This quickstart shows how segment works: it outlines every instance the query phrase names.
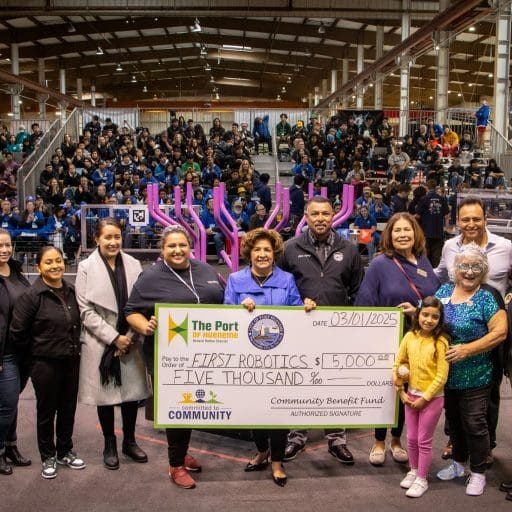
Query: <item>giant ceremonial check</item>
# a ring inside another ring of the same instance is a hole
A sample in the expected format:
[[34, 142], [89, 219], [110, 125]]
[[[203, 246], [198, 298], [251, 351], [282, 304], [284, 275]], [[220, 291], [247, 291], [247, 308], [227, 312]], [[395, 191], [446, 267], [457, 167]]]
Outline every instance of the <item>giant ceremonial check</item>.
[[261, 307], [250, 313], [240, 306], [173, 305], [157, 304], [156, 311], [158, 326], [155, 342], [155, 426], [161, 427], [250, 428], [286, 427], [382, 427], [396, 424], [397, 397], [392, 380], [392, 366], [399, 344], [403, 314], [396, 308], [319, 308], [309, 313], [298, 307]]

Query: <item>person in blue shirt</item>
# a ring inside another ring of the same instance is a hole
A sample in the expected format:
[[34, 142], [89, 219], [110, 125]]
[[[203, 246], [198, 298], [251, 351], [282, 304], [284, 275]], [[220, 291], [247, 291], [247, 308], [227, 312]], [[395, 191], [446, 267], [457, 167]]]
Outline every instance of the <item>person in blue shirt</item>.
[[207, 157], [206, 165], [202, 171], [202, 180], [201, 180], [204, 185], [209, 187], [213, 187], [213, 183], [216, 178], [220, 179], [222, 173], [220, 167], [214, 162], [214, 158], [211, 156]]
[[487, 102], [487, 97], [481, 95], [480, 100], [481, 104], [480, 108], [476, 111], [475, 116], [476, 121], [477, 137], [477, 142], [476, 146], [481, 149], [482, 147], [483, 149], [485, 132], [489, 121], [490, 113], [491, 109]]
[[249, 222], [249, 218], [246, 213], [243, 209], [243, 204], [239, 197], [233, 201], [230, 212], [231, 216], [236, 223], [239, 231], [247, 231]]
[[272, 154], [272, 141], [269, 126], [268, 127], [269, 119], [269, 115], [265, 115], [264, 117], [256, 117], [254, 121], [253, 129], [253, 133], [255, 146], [255, 151], [258, 155], [259, 148], [259, 144], [263, 143], [267, 143], [269, 150], [269, 154]]
[[140, 181], [141, 186], [145, 187], [149, 184], [157, 184], [160, 182], [153, 176], [153, 172], [151, 168], [146, 168], [144, 171], [144, 175], [142, 179]]
[[310, 163], [308, 154], [301, 157], [301, 162], [294, 165], [291, 170], [293, 175], [301, 175], [309, 181], [314, 180], [315, 170], [312, 164]]
[[113, 187], [114, 181], [114, 175], [111, 169], [107, 166], [105, 162], [100, 162], [99, 167], [94, 170], [91, 177], [95, 187], [100, 186], [98, 185], [103, 184], [107, 187], [107, 191], [111, 191]]
[[[307, 312], [316, 307], [316, 302], [306, 297], [303, 303], [292, 274], [284, 271], [275, 265], [275, 261], [284, 253], [284, 245], [280, 236], [276, 231], [257, 228], [246, 235], [242, 241], [241, 248], [242, 255], [251, 265], [229, 276], [224, 296], [224, 304], [240, 304], [251, 312], [258, 306], [284, 305], [289, 306], [303, 306]], [[288, 431], [284, 429], [275, 429], [261, 430], [253, 430], [253, 435], [258, 453], [246, 464], [245, 472], [261, 471], [269, 466], [268, 460], [270, 456], [273, 482], [282, 487], [288, 482], [282, 463], [284, 457]]]
[[382, 194], [376, 194], [373, 196], [373, 200], [369, 207], [369, 214], [375, 218], [377, 222], [386, 222], [390, 217], [390, 208], [384, 203]]
[[223, 264], [224, 261], [220, 253], [224, 248], [225, 244], [225, 238], [223, 234], [217, 226], [213, 211], [213, 197], [209, 197], [206, 201], [205, 206], [200, 215], [200, 219], [206, 230], [206, 234], [208, 235], [208, 239], [213, 241], [215, 245], [215, 249], [218, 260], [218, 264]]
[[368, 259], [369, 263], [373, 258], [377, 247], [380, 240], [380, 234], [376, 231], [377, 227], [377, 223], [375, 218], [369, 214], [368, 206], [364, 205], [359, 208], [359, 211], [354, 220], [354, 226], [361, 230], [371, 230], [371, 239], [365, 244], [367, 248], [368, 254]]
[[370, 187], [369, 186], [365, 186], [364, 188], [363, 186], [363, 194], [359, 197], [357, 199], [355, 203], [357, 208], [359, 208], [362, 206], [370, 207], [373, 201], [372, 191]]
[[18, 225], [20, 221], [20, 217], [12, 212], [12, 209], [10, 201], [5, 199], [0, 202], [0, 228], [7, 230], [13, 238], [17, 233]]

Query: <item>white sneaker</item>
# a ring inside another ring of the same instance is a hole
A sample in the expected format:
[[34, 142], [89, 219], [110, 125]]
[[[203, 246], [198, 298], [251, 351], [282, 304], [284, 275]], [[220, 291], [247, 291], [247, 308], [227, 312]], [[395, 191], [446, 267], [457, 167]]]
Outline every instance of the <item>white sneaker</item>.
[[86, 466], [85, 462], [81, 459], [77, 457], [74, 453], [70, 451], [62, 457], [57, 457], [57, 463], [61, 465], [65, 465], [72, 469], [79, 470], [84, 469]]
[[417, 470], [415, 469], [411, 469], [406, 475], [400, 483], [400, 487], [405, 489], [409, 489], [416, 479], [417, 474]]
[[52, 479], [56, 478], [57, 474], [57, 463], [55, 457], [51, 457], [43, 461], [41, 474], [42, 478], [47, 479]]
[[466, 494], [472, 496], [478, 496], [482, 495], [485, 489], [486, 483], [486, 479], [485, 474], [471, 473], [467, 481], [466, 490]]
[[422, 496], [426, 492], [428, 488], [428, 483], [426, 478], [417, 477], [412, 484], [409, 489], [405, 493], [407, 497], [418, 498]]
[[449, 466], [441, 470], [437, 473], [437, 477], [441, 480], [452, 480], [464, 476], [465, 469], [463, 465], [453, 460], [452, 461]]

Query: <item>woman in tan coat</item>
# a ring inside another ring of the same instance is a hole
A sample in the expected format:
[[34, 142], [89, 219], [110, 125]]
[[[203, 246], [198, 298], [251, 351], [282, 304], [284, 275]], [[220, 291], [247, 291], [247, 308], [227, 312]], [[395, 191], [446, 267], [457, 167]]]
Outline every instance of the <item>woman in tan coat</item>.
[[123, 424], [123, 453], [137, 462], [147, 462], [147, 456], [135, 442], [135, 426], [139, 401], [146, 398], [149, 394], [147, 386], [145, 368], [140, 343], [136, 334], [130, 330], [123, 313], [127, 299], [142, 269], [139, 261], [121, 251], [122, 243], [121, 227], [115, 219], [105, 218], [98, 222], [95, 239], [98, 247], [88, 258], [79, 264], [76, 282], [76, 293], [84, 329], [80, 373], [79, 402], [96, 406], [105, 441], [104, 456], [104, 467], [114, 470], [119, 468], [116, 439], [114, 432], [114, 405], [121, 405]]

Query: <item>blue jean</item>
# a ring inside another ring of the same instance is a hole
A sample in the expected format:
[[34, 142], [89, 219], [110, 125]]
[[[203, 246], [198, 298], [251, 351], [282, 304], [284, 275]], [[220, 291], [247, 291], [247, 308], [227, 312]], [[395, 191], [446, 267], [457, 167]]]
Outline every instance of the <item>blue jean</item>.
[[0, 372], [0, 454], [4, 452], [6, 444], [15, 444], [16, 438], [16, 422], [18, 401], [20, 392], [20, 376], [17, 362], [14, 355], [5, 355], [3, 361], [3, 368]]

